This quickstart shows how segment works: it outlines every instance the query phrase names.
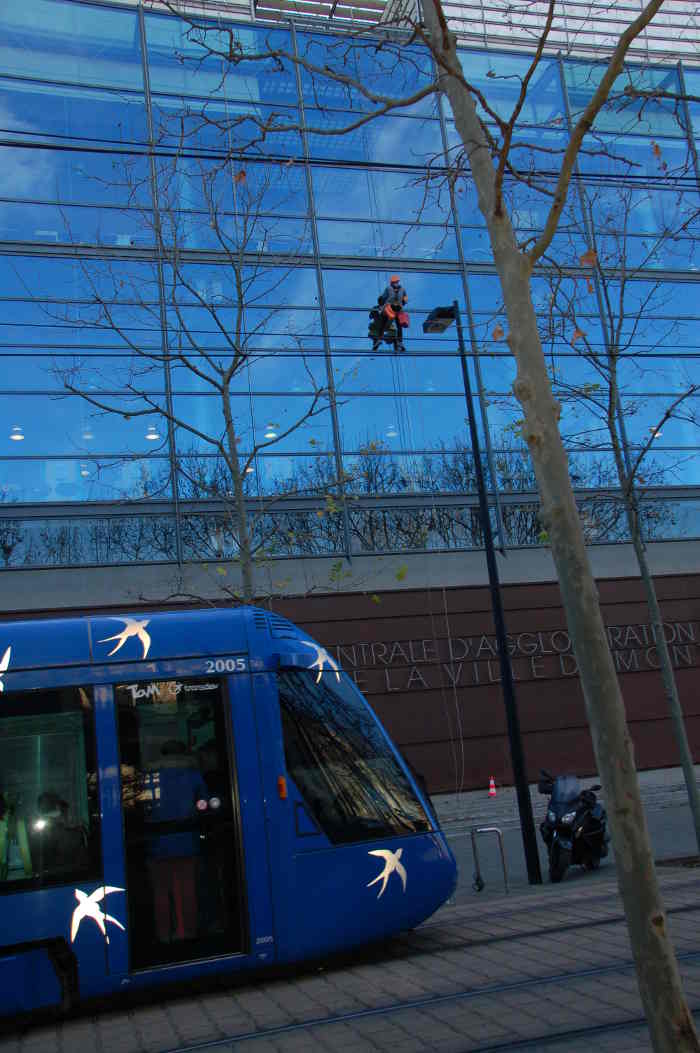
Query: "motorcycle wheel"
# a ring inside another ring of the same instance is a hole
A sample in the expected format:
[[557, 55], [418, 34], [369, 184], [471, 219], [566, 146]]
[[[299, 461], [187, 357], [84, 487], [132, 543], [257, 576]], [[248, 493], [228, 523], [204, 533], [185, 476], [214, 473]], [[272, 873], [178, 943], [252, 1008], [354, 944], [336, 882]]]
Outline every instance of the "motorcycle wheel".
[[553, 850], [550, 854], [549, 865], [549, 869], [550, 879], [552, 883], [556, 883], [561, 882], [569, 866], [571, 859], [571, 852], [567, 849], [562, 849], [559, 845], [555, 845]]

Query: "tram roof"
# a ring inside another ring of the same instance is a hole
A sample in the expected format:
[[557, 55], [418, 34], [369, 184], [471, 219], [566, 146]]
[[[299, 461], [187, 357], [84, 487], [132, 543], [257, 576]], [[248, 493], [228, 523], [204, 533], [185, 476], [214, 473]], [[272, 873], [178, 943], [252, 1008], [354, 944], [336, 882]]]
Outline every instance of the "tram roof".
[[273, 641], [285, 638], [305, 639], [307, 635], [281, 616], [253, 607], [239, 607], [158, 612], [140, 611], [121, 614], [98, 614], [79, 617], [3, 622], [0, 626], [0, 660], [1, 672], [35, 668], [134, 663], [203, 656], [247, 654], [252, 650], [274, 650]]

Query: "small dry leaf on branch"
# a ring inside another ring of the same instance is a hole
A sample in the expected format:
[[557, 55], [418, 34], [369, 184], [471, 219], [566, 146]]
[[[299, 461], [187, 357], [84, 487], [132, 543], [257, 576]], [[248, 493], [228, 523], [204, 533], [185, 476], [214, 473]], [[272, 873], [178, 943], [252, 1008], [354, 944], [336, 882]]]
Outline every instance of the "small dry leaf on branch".
[[651, 146], [652, 151], [654, 155], [659, 160], [661, 156], [661, 149], [659, 145], [656, 141], [652, 141]]
[[236, 173], [234, 177], [234, 182], [239, 185], [244, 183], [247, 177], [245, 169], [242, 169]]
[[589, 293], [593, 293], [594, 289], [593, 283], [589, 277], [587, 280], [587, 289]]
[[494, 328], [492, 332], [492, 338], [495, 340], [502, 340], [505, 334], [503, 327], [498, 323]]
[[597, 254], [594, 249], [590, 249], [580, 257], [579, 261], [581, 266], [594, 266], [597, 261]]
[[580, 328], [576, 327], [573, 333], [571, 340], [572, 344], [586, 335]]

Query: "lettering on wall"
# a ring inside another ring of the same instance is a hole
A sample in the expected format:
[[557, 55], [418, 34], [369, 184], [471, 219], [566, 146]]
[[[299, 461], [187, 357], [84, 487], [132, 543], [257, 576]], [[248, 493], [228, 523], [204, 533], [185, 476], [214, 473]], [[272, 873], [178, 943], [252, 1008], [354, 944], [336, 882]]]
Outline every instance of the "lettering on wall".
[[[387, 694], [444, 687], [464, 688], [500, 682], [500, 669], [495, 636], [477, 636], [338, 644], [327, 649], [334, 652], [341, 667], [351, 675], [360, 689], [367, 694]], [[568, 633], [564, 629], [529, 631], [507, 636], [514, 678], [519, 681], [576, 677], [578, 669]], [[607, 627], [607, 634], [616, 669], [620, 673], [657, 670], [660, 665], [654, 629], [650, 624], [637, 623]], [[664, 622], [663, 629], [674, 667], [681, 668], [698, 666], [697, 622]]]

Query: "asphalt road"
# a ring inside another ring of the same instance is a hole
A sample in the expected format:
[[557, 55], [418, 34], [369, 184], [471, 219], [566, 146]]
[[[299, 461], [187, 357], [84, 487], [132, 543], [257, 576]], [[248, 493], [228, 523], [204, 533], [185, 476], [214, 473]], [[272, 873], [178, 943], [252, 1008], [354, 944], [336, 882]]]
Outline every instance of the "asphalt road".
[[[497, 837], [491, 834], [480, 835], [477, 840], [480, 868], [485, 887], [479, 894], [473, 889], [474, 861], [469, 828], [466, 824], [462, 827], [454, 826], [447, 829], [447, 837], [459, 865], [459, 883], [453, 902], [464, 903], [477, 897], [486, 898], [504, 895], [504, 879]], [[697, 848], [690, 810], [686, 804], [647, 810], [647, 817], [654, 855], [657, 860], [697, 855]], [[502, 826], [508, 883], [511, 892], [523, 893], [529, 889], [521, 830], [518, 825], [508, 822]], [[571, 867], [564, 879], [566, 883], [574, 881], [596, 882], [609, 875], [614, 865], [614, 852], [611, 844], [609, 856], [602, 863], [599, 872], [586, 872], [580, 867]], [[543, 882], [549, 882], [546, 850], [538, 830], [541, 814], [535, 812], [535, 824]]]

